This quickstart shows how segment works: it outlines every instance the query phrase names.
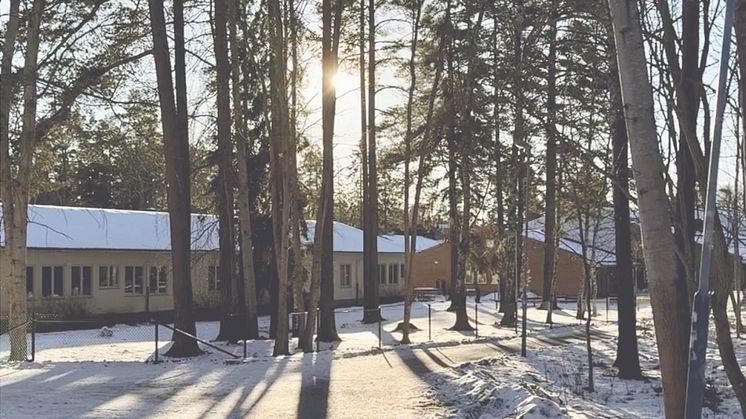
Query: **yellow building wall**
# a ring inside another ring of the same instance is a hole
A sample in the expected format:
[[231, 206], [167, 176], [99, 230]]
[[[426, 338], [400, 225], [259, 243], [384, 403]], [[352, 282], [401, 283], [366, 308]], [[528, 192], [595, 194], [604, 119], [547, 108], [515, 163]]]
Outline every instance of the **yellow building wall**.
[[[27, 249], [27, 266], [33, 268], [33, 292], [29, 297], [29, 312], [48, 312], [54, 307], [67, 306], [82, 310], [87, 314], [116, 314], [164, 311], [173, 310], [173, 280], [170, 251], [129, 251], [42, 249]], [[208, 291], [207, 275], [209, 265], [218, 265], [218, 252], [192, 252], [192, 283], [196, 306], [219, 300], [219, 291]], [[58, 297], [42, 297], [42, 269], [46, 266], [61, 266], [63, 270], [63, 295]], [[91, 266], [92, 273], [91, 295], [73, 295], [72, 280], [72, 266]], [[143, 294], [125, 293], [125, 266], [143, 266]], [[167, 273], [166, 290], [164, 294], [148, 294], [148, 290], [150, 266], [165, 267]], [[118, 281], [115, 287], [101, 287], [99, 283], [99, 266], [116, 266]], [[0, 283], [0, 316], [7, 315], [8, 305], [5, 284]]]

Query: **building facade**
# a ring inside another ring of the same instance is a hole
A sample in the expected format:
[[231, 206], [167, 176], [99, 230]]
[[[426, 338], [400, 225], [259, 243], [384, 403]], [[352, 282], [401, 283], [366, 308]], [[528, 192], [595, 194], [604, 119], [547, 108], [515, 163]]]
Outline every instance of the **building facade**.
[[[30, 312], [55, 314], [70, 318], [88, 316], [164, 312], [173, 310], [173, 282], [168, 214], [163, 212], [30, 205], [27, 244], [26, 287]], [[191, 277], [195, 309], [214, 309], [221, 305], [217, 217], [194, 214], [192, 218]], [[334, 222], [334, 297], [338, 305], [354, 304], [363, 299], [363, 280], [362, 231], [346, 224]], [[404, 284], [403, 236], [382, 236], [378, 238], [379, 258], [379, 293], [383, 300], [400, 297]], [[2, 262], [0, 262], [0, 317], [7, 316], [8, 304]], [[315, 222], [309, 221], [305, 246], [312, 244]], [[422, 237], [417, 249], [425, 249], [440, 243]], [[4, 251], [4, 233], [0, 227], [0, 252]], [[310, 271], [310, 257], [306, 257], [306, 269]], [[267, 296], [259, 292], [260, 300], [268, 300]]]

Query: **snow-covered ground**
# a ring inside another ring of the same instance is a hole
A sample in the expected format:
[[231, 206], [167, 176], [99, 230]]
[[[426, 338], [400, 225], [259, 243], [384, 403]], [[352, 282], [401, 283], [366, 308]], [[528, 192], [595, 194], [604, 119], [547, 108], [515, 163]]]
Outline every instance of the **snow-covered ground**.
[[[604, 302], [598, 302], [598, 315], [593, 322], [594, 375], [595, 393], [587, 390], [588, 373], [583, 324], [574, 318], [574, 306], [568, 305], [554, 315], [555, 325], [550, 330], [543, 322], [547, 312], [528, 308], [528, 358], [519, 355], [520, 341], [514, 330], [494, 326], [502, 315], [496, 313], [492, 296], [484, 296], [478, 308], [479, 333], [448, 331], [456, 316], [446, 311], [448, 302], [432, 302], [432, 341], [428, 331], [428, 305], [415, 302], [412, 322], [422, 330], [412, 334], [413, 345], [398, 345], [399, 332], [391, 332], [402, 319], [402, 303], [383, 306], [383, 351], [378, 351], [378, 325], [361, 325], [362, 308], [337, 309], [337, 327], [343, 341], [333, 347], [323, 343], [319, 354], [296, 353], [287, 357], [271, 358], [272, 340], [249, 341], [247, 359], [237, 364], [226, 363], [227, 355], [207, 348], [208, 354], [188, 360], [171, 360], [158, 364], [145, 363], [155, 349], [153, 325], [113, 326], [111, 336], [101, 336], [100, 329], [37, 334], [36, 363], [16, 364], [0, 363], [0, 417], [116, 417], [149, 416], [205, 417], [471, 417], [662, 417], [662, 401], [657, 358], [649, 307], [643, 298], [638, 313], [641, 358], [647, 382], [615, 379], [611, 365], [615, 356], [616, 312], [613, 304], [607, 314]], [[715, 345], [711, 343], [708, 361], [709, 398], [705, 417], [739, 417], [740, 411], [722, 370]], [[211, 340], [218, 334], [216, 322], [199, 322], [197, 332], [202, 339]], [[170, 337], [169, 331], [161, 326], [159, 346], [162, 352]], [[734, 338], [740, 361], [746, 362], [746, 345]], [[8, 343], [0, 336], [0, 359], [7, 357]], [[220, 346], [241, 355], [242, 345]], [[474, 301], [469, 299], [469, 316], [474, 325]], [[262, 317], [260, 327], [266, 332], [269, 320]]]

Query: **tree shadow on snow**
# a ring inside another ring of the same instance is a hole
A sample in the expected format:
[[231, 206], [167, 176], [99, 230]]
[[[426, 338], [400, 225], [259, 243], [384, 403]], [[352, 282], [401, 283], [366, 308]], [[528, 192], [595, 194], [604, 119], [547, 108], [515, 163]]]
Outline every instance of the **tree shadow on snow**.
[[296, 418], [326, 418], [328, 413], [332, 360], [334, 355], [332, 351], [323, 351], [315, 353], [307, 353], [303, 354], [302, 367], [302, 375], [300, 396], [298, 402]]

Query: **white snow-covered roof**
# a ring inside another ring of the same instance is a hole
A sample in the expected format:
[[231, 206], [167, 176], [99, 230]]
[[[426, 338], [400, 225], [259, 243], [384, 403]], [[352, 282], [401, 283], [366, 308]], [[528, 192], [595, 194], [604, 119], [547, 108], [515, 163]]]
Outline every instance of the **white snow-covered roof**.
[[[600, 265], [612, 265], [616, 264], [615, 249], [615, 229], [612, 209], [602, 209], [600, 217], [596, 218], [591, 218], [587, 221], [588, 225], [583, 225], [583, 236], [586, 248], [586, 257], [591, 261]], [[582, 257], [583, 249], [581, 238], [581, 232], [577, 220], [573, 218], [560, 223], [559, 230], [559, 249], [570, 252]], [[544, 216], [528, 222], [528, 230], [524, 233], [526, 237], [541, 242], [545, 242], [544, 225]], [[637, 214], [633, 212], [630, 216], [631, 224], [639, 223]]]
[[[378, 246], [379, 252], [388, 253], [386, 252], [396, 253], [400, 252], [403, 253], [404, 249], [404, 235], [385, 235], [378, 238]], [[420, 252], [443, 243], [441, 241], [432, 239], [422, 236], [417, 236], [416, 241], [416, 252]]]
[[[584, 226], [587, 258], [601, 265], [612, 265], [616, 263], [615, 252], [615, 231], [613, 215], [613, 209], [607, 208], [602, 210], [599, 219], [589, 219], [589, 226]], [[582, 248], [580, 238], [580, 231], [576, 219], [566, 220], [560, 225], [559, 234], [560, 238], [559, 245], [560, 249], [582, 256]], [[723, 209], [719, 209], [720, 220], [723, 225], [726, 240], [731, 255], [735, 255], [735, 243], [732, 232], [733, 221], [731, 212]], [[544, 217], [540, 217], [529, 222], [525, 236], [541, 242], [545, 242], [544, 229]], [[739, 219], [739, 253], [742, 258], [746, 258], [746, 220]], [[639, 218], [636, 212], [632, 211], [630, 215], [630, 222], [634, 225], [639, 224]], [[698, 230], [695, 235], [695, 242], [701, 245], [703, 240], [702, 231]], [[698, 208], [695, 212], [695, 218], [699, 220], [703, 218], [703, 210]], [[699, 229], [703, 228], [700, 222]]]
[[[340, 252], [363, 253], [363, 230], [354, 227], [340, 222], [335, 221], [333, 227], [333, 252]], [[378, 253], [404, 253], [404, 241], [402, 235], [385, 235], [378, 237], [377, 243]], [[434, 246], [441, 242], [420, 236], [417, 236], [417, 251], [421, 251]], [[306, 220], [308, 232], [307, 238], [302, 238], [303, 245], [312, 245], [314, 238], [316, 223], [314, 220]]]
[[[28, 225], [27, 248], [73, 249], [128, 250], [143, 250], [166, 251], [171, 249], [169, 214], [164, 212], [38, 205], [28, 205]], [[192, 214], [191, 250], [214, 250], [219, 248], [217, 217], [210, 215]], [[0, 228], [0, 245], [5, 245], [4, 229]], [[2, 206], [0, 206], [0, 226], [2, 226]]]
[[[732, 212], [726, 209], [718, 208], [718, 211], [721, 223], [723, 225], [724, 233], [729, 252], [731, 255], [735, 255], [735, 242], [733, 239], [734, 221], [738, 222], [738, 236], [739, 254], [742, 258], [746, 258], [746, 220], [742, 217], [737, 217], [737, 220], [734, 220]], [[703, 240], [702, 230], [705, 216], [703, 208], [697, 208], [695, 211], [695, 219], [702, 220], [697, 227], [698, 229], [695, 236], [695, 242], [698, 244], [702, 244]]]

